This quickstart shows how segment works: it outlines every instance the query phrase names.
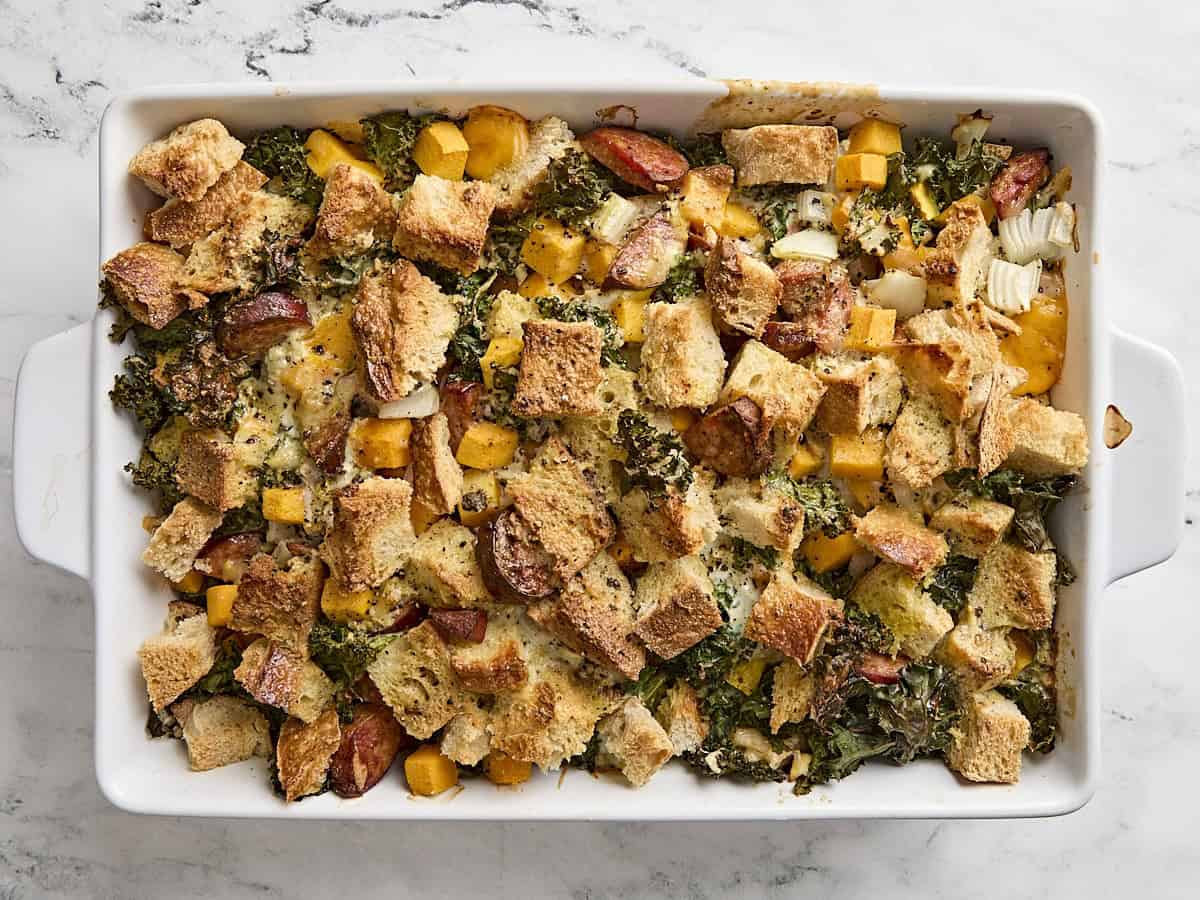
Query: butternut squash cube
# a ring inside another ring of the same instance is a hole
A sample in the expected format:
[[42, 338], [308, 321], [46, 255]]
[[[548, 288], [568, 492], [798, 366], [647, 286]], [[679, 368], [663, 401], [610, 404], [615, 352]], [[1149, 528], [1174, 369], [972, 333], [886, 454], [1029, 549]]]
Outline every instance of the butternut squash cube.
[[420, 796], [435, 796], [458, 784], [458, 770], [454, 762], [442, 755], [439, 748], [432, 744], [426, 744], [417, 749], [406, 758], [404, 765], [405, 774], [411, 793]]
[[463, 436], [456, 454], [456, 460], [462, 465], [477, 469], [486, 470], [501, 468], [509, 464], [513, 460], [519, 439], [518, 433], [514, 430], [491, 422], [478, 422], [471, 426]]
[[493, 388], [493, 367], [510, 367], [516, 365], [520, 358], [523, 347], [523, 341], [518, 337], [498, 336], [492, 338], [484, 354], [480, 359], [480, 364], [483, 382], [489, 391]]
[[638, 291], [636, 292], [627, 292], [613, 304], [612, 311], [626, 343], [643, 343], [645, 339], [645, 313], [652, 291]]
[[178, 581], [173, 583], [173, 587], [177, 590], [184, 593], [193, 594], [198, 593], [203, 586], [204, 582], [204, 574], [194, 569]]
[[310, 134], [305, 143], [307, 165], [320, 178], [326, 178], [330, 170], [339, 163], [344, 163], [361, 170], [381, 184], [384, 179], [384, 174], [377, 166], [363, 158], [361, 151], [344, 142], [327, 131], [316, 129]]
[[529, 128], [526, 119], [515, 111], [500, 106], [484, 105], [470, 109], [461, 132], [470, 149], [466, 162], [465, 173], [476, 179], [489, 179], [500, 169], [525, 156], [529, 145]]
[[752, 695], [760, 682], [765, 670], [767, 662], [766, 656], [758, 654], [735, 665], [726, 676], [726, 682], [748, 696]]
[[517, 289], [518, 295], [530, 299], [549, 297], [566, 299], [576, 295], [567, 283], [557, 284], [552, 283], [541, 274], [534, 272], [526, 276]]
[[626, 538], [620, 533], [606, 550], [622, 569], [636, 565], [637, 561], [635, 556], [633, 547]]
[[823, 462], [823, 457], [813, 445], [807, 443], [799, 446], [789, 462], [788, 471], [793, 478], [801, 478], [816, 474], [821, 469]]
[[411, 419], [390, 419], [364, 418], [355, 420], [350, 431], [350, 443], [357, 463], [364, 468], [379, 469], [397, 469], [408, 465], [410, 458], [409, 442], [412, 429]]
[[211, 627], [220, 627], [230, 624], [232, 608], [236, 599], [238, 590], [236, 585], [226, 584], [210, 587], [206, 593], [207, 621]]
[[485, 759], [484, 763], [485, 773], [488, 779], [496, 785], [514, 785], [524, 783], [530, 779], [533, 765], [527, 761], [513, 759], [507, 755], [498, 751], [492, 751]]
[[896, 310], [861, 306], [851, 307], [850, 327], [843, 344], [845, 349], [867, 352], [877, 352], [888, 348], [893, 343], [897, 314]]
[[847, 487], [858, 509], [864, 512], [868, 511], [878, 505], [882, 500], [882, 493], [880, 483], [859, 479], [848, 479]]
[[699, 419], [694, 411], [685, 407], [680, 407], [671, 410], [670, 415], [670, 419], [672, 427], [675, 431], [681, 434], [685, 433]]
[[305, 491], [303, 487], [293, 487], [289, 488], [265, 488], [262, 493], [262, 516], [268, 521], [284, 524], [303, 524], [305, 520]]
[[850, 190], [862, 188], [882, 189], [887, 184], [887, 157], [872, 153], [851, 153], [838, 158], [836, 165], [835, 182], [838, 190]]
[[357, 591], [345, 591], [339, 586], [337, 578], [326, 578], [323, 586], [321, 598], [321, 609], [325, 616], [332, 621], [344, 624], [366, 618], [374, 593], [369, 589]]
[[937, 215], [934, 219], [935, 224], [944, 225], [949, 217], [951, 210], [972, 206], [977, 207], [983, 215], [986, 224], [991, 225], [995, 218], [996, 212], [994, 204], [989, 197], [982, 197], [975, 194], [971, 194], [954, 201]]
[[858, 197], [858, 192], [854, 191], [843, 194], [831, 212], [831, 224], [837, 234], [842, 235], [849, 223], [850, 213]]
[[902, 144], [900, 125], [873, 118], [861, 121], [851, 128], [849, 134], [849, 154], [880, 154], [886, 156], [902, 151]]
[[801, 545], [801, 551], [809, 565], [816, 573], [823, 574], [840, 568], [848, 563], [850, 559], [860, 548], [852, 532], [846, 532], [831, 539], [818, 530], [806, 538]]
[[453, 181], [462, 181], [470, 148], [462, 133], [452, 121], [438, 121], [427, 126], [419, 133], [413, 149], [413, 159], [424, 174], [439, 177]]
[[458, 506], [459, 517], [462, 524], [471, 527], [479, 526], [495, 515], [499, 509], [501, 498], [501, 493], [498, 480], [493, 472], [470, 469], [464, 472], [462, 497]]
[[312, 352], [343, 370], [351, 368], [356, 361], [357, 345], [351, 327], [351, 319], [354, 307], [347, 302], [342, 310], [327, 315], [318, 321], [312, 330], [304, 339], [304, 343]]
[[616, 257], [619, 248], [612, 244], [593, 238], [586, 241], [582, 264], [582, 273], [587, 280], [598, 285], [603, 283], [612, 264]]
[[833, 477], [853, 478], [874, 481], [881, 481], [883, 477], [884, 461], [884, 437], [877, 429], [869, 429], [861, 434], [840, 434], [832, 436], [830, 442], [830, 470]]
[[761, 224], [753, 211], [746, 207], [736, 203], [728, 202], [725, 207], [723, 218], [717, 230], [722, 236], [734, 238], [752, 238], [761, 231]]
[[583, 234], [573, 231], [558, 221], [544, 217], [537, 220], [523, 244], [520, 259], [532, 270], [542, 275], [552, 284], [559, 284], [576, 274], [581, 266], [586, 239]]

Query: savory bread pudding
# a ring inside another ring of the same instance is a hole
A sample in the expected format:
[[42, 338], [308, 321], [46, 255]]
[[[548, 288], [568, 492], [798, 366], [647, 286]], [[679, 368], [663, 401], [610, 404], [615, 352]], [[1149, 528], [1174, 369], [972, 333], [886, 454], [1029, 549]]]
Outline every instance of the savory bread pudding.
[[993, 142], [986, 113], [963, 115], [946, 140], [905, 136], [899, 124], [868, 117], [844, 131], [827, 124], [766, 124], [684, 137], [604, 124], [578, 136], [557, 116], [528, 121], [514, 110], [480, 105], [461, 118], [395, 111], [306, 131], [286, 126], [236, 138], [213, 118], [185, 124], [139, 151], [128, 170], [163, 201], [145, 216], [144, 240], [103, 263], [102, 304], [133, 349], [110, 395], [144, 430], [142, 453], [126, 470], [157, 499], [143, 561], [173, 588], [161, 631], [140, 646], [153, 735], [181, 739], [196, 771], [268, 756], [275, 789], [289, 801], [328, 791], [357, 797], [383, 779], [398, 758], [411, 793], [434, 796], [473, 774], [507, 786], [564, 766], [617, 773], [639, 787], [675, 758], [701, 776], [795, 783], [796, 793], [848, 776], [866, 761], [937, 756], [968, 782], [1017, 782], [1024, 750], [1050, 751], [1056, 736], [1055, 592], [1074, 575], [1047, 533], [1046, 518], [1089, 458], [1084, 421], [1048, 402], [1061, 371], [1068, 323], [1062, 261], [1076, 242], [1069, 169], [1054, 169], [1049, 151]]

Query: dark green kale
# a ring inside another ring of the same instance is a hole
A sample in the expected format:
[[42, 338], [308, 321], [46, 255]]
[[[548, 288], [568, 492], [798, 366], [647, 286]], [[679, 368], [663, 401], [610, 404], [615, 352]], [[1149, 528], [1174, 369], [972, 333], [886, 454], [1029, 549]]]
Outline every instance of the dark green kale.
[[944, 564], [935, 570], [925, 588], [934, 601], [951, 613], [958, 613], [964, 607], [968, 595], [974, 583], [978, 566], [977, 560], [957, 554], [949, 557]]
[[676, 302], [696, 295], [703, 289], [702, 274], [705, 265], [704, 258], [698, 251], [683, 254], [669, 271], [665, 281], [654, 291], [653, 302]]
[[116, 344], [122, 342], [129, 331], [137, 325], [136, 321], [117, 297], [116, 293], [106, 278], [100, 282], [99, 287], [101, 298], [98, 304], [100, 310], [113, 309], [115, 318], [109, 329], [109, 339]]
[[262, 246], [257, 253], [255, 287], [246, 293], [255, 293], [269, 288], [288, 285], [305, 286], [310, 280], [301, 262], [300, 253], [306, 242], [300, 235], [285, 235], [272, 231], [266, 231], [263, 236]]
[[578, 150], [570, 149], [562, 156], [550, 163], [546, 177], [538, 187], [533, 204], [535, 212], [539, 215], [544, 215], [576, 228], [582, 228], [594, 212], [615, 188], [615, 177], [607, 170], [597, 164], [588, 155]]
[[412, 156], [419, 133], [426, 126], [445, 117], [433, 114], [415, 116], [401, 110], [382, 113], [362, 120], [365, 153], [385, 174], [387, 190], [398, 191], [408, 188], [420, 171]]
[[720, 132], [716, 133], [701, 133], [686, 141], [677, 144], [677, 148], [688, 160], [690, 166], [694, 168], [713, 165], [728, 164], [728, 158], [722, 143]]
[[568, 759], [563, 763], [568, 767], [580, 769], [593, 773], [597, 771], [598, 766], [597, 759], [600, 749], [601, 738], [597, 730], [592, 735], [583, 751], [575, 756]]
[[1056, 648], [1054, 633], [1050, 629], [1029, 633], [1035, 644], [1034, 659], [1015, 676], [997, 687], [998, 692], [1014, 702], [1031, 725], [1029, 749], [1046, 754], [1054, 748], [1057, 734]]
[[624, 467], [632, 486], [643, 488], [652, 502], [663, 499], [672, 489], [681, 497], [690, 489], [694, 476], [692, 467], [686, 456], [683, 444], [676, 432], [660, 430], [653, 426], [644, 414], [626, 409], [619, 414], [617, 440], [628, 455]]
[[600, 329], [602, 337], [601, 361], [603, 365], [629, 368], [622, 350], [624, 338], [613, 314], [582, 300], [566, 300], [554, 297], [540, 297], [535, 300], [542, 317], [563, 322], [590, 322]]
[[681, 758], [698, 774], [706, 777], [721, 778], [727, 777], [756, 782], [782, 782], [789, 776], [785, 769], [772, 767], [767, 762], [752, 760], [741, 750], [728, 746], [707, 749], [708, 741], [699, 749], [684, 753]]
[[626, 688], [626, 693], [636, 696], [648, 710], [654, 713], [672, 682], [672, 677], [665, 669], [653, 666], [647, 666], [642, 671], [637, 680], [628, 684]]
[[853, 657], [867, 651], [890, 656], [897, 643], [895, 636], [876, 614], [868, 612], [850, 600], [844, 600], [843, 620], [833, 632], [827, 643], [828, 652]]
[[234, 672], [242, 660], [242, 650], [236, 638], [228, 636], [220, 645], [214, 662], [208, 673], [182, 696], [191, 699], [202, 699], [221, 694], [243, 694], [244, 690], [234, 677]]
[[945, 480], [952, 487], [960, 491], [1009, 505], [1016, 510], [1010, 535], [1014, 541], [1031, 552], [1038, 552], [1052, 547], [1046, 528], [1046, 518], [1055, 507], [1077, 483], [1077, 476], [1069, 475], [1035, 478], [1013, 470], [1001, 469], [981, 479], [973, 470], [966, 469], [946, 474]]
[[371, 635], [340, 624], [322, 620], [314, 624], [308, 642], [310, 658], [338, 685], [344, 687], [353, 685], [384, 648], [395, 638], [394, 634]]
[[387, 253], [383, 254], [371, 251], [355, 255], [330, 258], [322, 262], [322, 273], [319, 279], [323, 288], [352, 288], [357, 286], [365, 275], [371, 271], [376, 261], [386, 257]]
[[960, 160], [954, 143], [928, 138], [918, 138], [915, 144], [915, 152], [906, 165], [911, 182], [924, 181], [939, 208], [944, 209], [954, 202], [987, 186], [1004, 162], [998, 157], [985, 153], [982, 141], [975, 141]]
[[743, 189], [743, 193], [758, 204], [758, 217], [763, 227], [769, 234], [772, 241], [777, 241], [787, 235], [790, 223], [797, 211], [798, 207], [800, 189], [794, 184], [768, 184]]
[[523, 245], [531, 230], [535, 219], [531, 214], [511, 220], [493, 223], [489, 229], [487, 237], [490, 258], [500, 272], [512, 275], [521, 261], [520, 257]]
[[301, 476], [298, 470], [290, 469], [278, 469], [267, 466], [263, 466], [259, 471], [259, 481], [260, 489], [271, 488], [282, 488], [299, 486], [302, 482]]
[[495, 297], [484, 290], [477, 290], [470, 294], [463, 294], [463, 300], [459, 310], [459, 325], [451, 340], [450, 351], [456, 363], [455, 374], [459, 379], [479, 382], [483, 380], [479, 361], [487, 350], [488, 342], [486, 336], [487, 322]]
[[160, 513], [167, 514], [184, 496], [175, 479], [175, 464], [160, 459], [146, 446], [144, 446], [137, 462], [126, 463], [125, 471], [129, 472], [135, 485], [146, 490], [158, 492], [158, 504]]
[[816, 572], [803, 558], [799, 550], [794, 558], [795, 566], [832, 596], [843, 599], [848, 597], [856, 580], [850, 574], [848, 566], [821, 573]]
[[732, 541], [732, 566], [735, 570], [743, 572], [749, 571], [756, 562], [760, 564], [768, 570], [773, 571], [779, 563], [779, 552], [773, 547], [759, 547], [744, 539], [735, 537]]
[[764, 486], [782, 493], [799, 503], [805, 512], [804, 526], [806, 535], [820, 529], [827, 537], [835, 537], [851, 528], [850, 511], [833, 483], [829, 480], [816, 478], [796, 479], [781, 470], [764, 475]]
[[228, 510], [223, 514], [222, 522], [213, 533], [213, 538], [218, 538], [238, 534], [252, 532], [264, 532], [267, 526], [266, 521], [262, 514], [260, 502], [257, 498], [241, 507]]
[[242, 158], [269, 178], [268, 188], [274, 192], [292, 198], [315, 208], [319, 207], [323, 197], [324, 181], [314, 173], [308, 165], [305, 144], [308, 133], [288, 126], [280, 126], [259, 133], [249, 142]]
[[170, 388], [160, 383], [153, 375], [154, 364], [144, 357], [135, 355], [126, 358], [124, 362], [125, 371], [117, 375], [109, 396], [115, 407], [127, 410], [132, 413], [146, 432], [157, 430], [169, 417], [184, 411], [184, 405], [174, 395]]

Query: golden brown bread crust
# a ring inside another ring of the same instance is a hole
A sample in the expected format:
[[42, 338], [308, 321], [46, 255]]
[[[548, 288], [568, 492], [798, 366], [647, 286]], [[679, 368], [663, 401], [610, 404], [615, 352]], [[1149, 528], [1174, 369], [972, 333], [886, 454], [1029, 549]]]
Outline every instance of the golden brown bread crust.
[[636, 588], [636, 603], [639, 613], [634, 632], [647, 647], [663, 659], [670, 659], [697, 643], [718, 629], [723, 621], [707, 571], [698, 557], [691, 556], [669, 562], [653, 564], [638, 581]]
[[316, 664], [308, 660], [305, 654], [260, 638], [243, 651], [242, 660], [234, 673], [235, 678], [256, 701], [276, 707], [305, 722], [313, 722], [333, 699], [334, 685]]
[[434, 262], [463, 274], [470, 274], [479, 267], [491, 215], [496, 203], [497, 189], [489, 183], [480, 181], [456, 182], [420, 173], [398, 203], [393, 245], [398, 252], [410, 258]]
[[395, 226], [395, 215], [391, 195], [373, 178], [362, 169], [340, 162], [330, 170], [326, 179], [322, 203], [318, 212], [313, 235], [306, 246], [309, 254], [318, 259], [356, 254], [369, 249], [376, 240], [389, 238]]
[[186, 497], [175, 505], [171, 512], [155, 531], [142, 557], [142, 562], [172, 581], [179, 581], [190, 572], [199, 553], [221, 522], [221, 513], [193, 497]]
[[643, 488], [637, 488], [620, 499], [615, 507], [623, 535], [632, 547], [636, 560], [644, 562], [662, 562], [694, 554], [716, 537], [720, 525], [713, 498], [714, 475], [709, 469], [695, 468], [693, 483], [683, 497], [674, 491], [652, 504]]
[[646, 784], [671, 757], [674, 751], [673, 743], [662, 726], [636, 697], [627, 697], [617, 709], [603, 718], [596, 727], [600, 740], [600, 759], [616, 766], [635, 788]]
[[930, 518], [930, 527], [946, 533], [951, 547], [955, 553], [978, 559], [982, 557], [1003, 538], [1015, 515], [1015, 510], [1007, 505], [977, 497], [955, 497], [937, 509]]
[[732, 361], [726, 381], [720, 393], [719, 403], [728, 404], [740, 397], [747, 397], [757, 404], [770, 424], [790, 435], [798, 435], [808, 428], [816, 414], [826, 387], [808, 368], [791, 362], [785, 357], [756, 340], [751, 339], [744, 344]]
[[1022, 753], [1029, 740], [1031, 727], [1015, 704], [994, 691], [972, 694], [967, 700], [965, 714], [952, 731], [952, 743], [946, 755], [948, 766], [970, 781], [981, 782], [1016, 783], [1020, 777]]
[[182, 490], [221, 512], [241, 506], [256, 493], [256, 484], [249, 469], [238, 460], [232, 440], [220, 429], [186, 430], [180, 440], [180, 452], [176, 470], [176, 479]]
[[451, 663], [460, 683], [465, 689], [476, 693], [489, 694], [515, 690], [527, 681], [529, 670], [519, 641], [506, 633], [501, 638], [487, 641], [478, 648], [463, 647], [455, 649], [451, 654]]
[[451, 665], [449, 650], [430, 621], [426, 620], [393, 640], [368, 667], [368, 674], [397, 719], [409, 734], [420, 740], [426, 739], [473, 702], [463, 690]]
[[207, 304], [207, 296], [184, 285], [184, 257], [168, 247], [143, 241], [117, 254], [103, 264], [102, 271], [117, 299], [133, 318], [156, 329], [162, 329], [186, 309], [194, 309]]
[[296, 718], [290, 718], [282, 725], [276, 745], [275, 760], [276, 770], [287, 801], [291, 802], [306, 796], [319, 793], [324, 787], [331, 760], [340, 743], [341, 731], [336, 708], [331, 704], [317, 719], [307, 724]]
[[988, 628], [1006, 627], [1036, 630], [1050, 627], [1053, 623], [1055, 600], [1054, 582], [1057, 568], [1055, 552], [1051, 551], [1032, 553], [1013, 544], [1001, 542], [981, 559], [973, 588], [968, 596], [968, 604], [977, 611], [981, 624]]
[[375, 476], [349, 485], [338, 492], [334, 498], [332, 523], [319, 552], [344, 590], [353, 591], [376, 587], [402, 567], [415, 539], [411, 521], [411, 485], [402, 479]]
[[162, 206], [147, 213], [144, 224], [144, 235], [149, 240], [165, 243], [176, 249], [184, 249], [224, 224], [236, 207], [245, 200], [245, 195], [262, 187], [268, 180], [266, 176], [244, 161], [239, 161], [233, 168], [223, 173], [216, 183], [208, 189], [200, 199], [193, 201], [169, 199]]
[[649, 400], [656, 405], [665, 408], [687, 407], [702, 408], [715, 402], [720, 392], [725, 369], [725, 357], [707, 303], [694, 300], [680, 303], [650, 303], [646, 308], [645, 331], [639, 380]]
[[444, 413], [438, 412], [432, 416], [414, 421], [410, 441], [412, 464], [413, 496], [435, 513], [443, 515], [453, 512], [461, 499], [463, 491], [463, 473], [451, 447], [448, 419]]
[[214, 119], [202, 119], [177, 127], [166, 137], [148, 144], [132, 158], [128, 167], [129, 173], [141, 179], [149, 189], [164, 197], [173, 197], [187, 201], [199, 201], [224, 173], [235, 166], [242, 156], [244, 145], [230, 135], [222, 123]]
[[490, 605], [494, 600], [484, 583], [476, 556], [477, 537], [471, 530], [451, 519], [440, 519], [419, 536], [412, 545], [404, 567], [404, 573], [418, 600], [428, 607], [474, 608]]
[[909, 396], [886, 440], [886, 465], [889, 478], [915, 489], [927, 488], [937, 477], [955, 467], [956, 433], [936, 405], [922, 396]]
[[182, 733], [187, 749], [190, 767], [195, 771], [203, 771], [238, 762], [257, 756], [269, 756], [272, 748], [269, 725], [264, 715], [242, 698], [229, 695], [220, 695], [196, 702], [189, 702], [181, 712]]
[[944, 562], [948, 552], [947, 542], [942, 536], [894, 505], [880, 504], [868, 512], [859, 520], [854, 537], [877, 555], [902, 567], [916, 580], [920, 580]]
[[770, 722], [771, 732], [776, 735], [785, 724], [802, 721], [809, 715], [816, 688], [814, 680], [800, 665], [795, 659], [788, 658], [775, 669], [772, 684], [772, 704]]
[[875, 355], [868, 360], [841, 365], [817, 366], [814, 370], [817, 377], [825, 384], [826, 390], [820, 402], [815, 422], [816, 427], [830, 434], [860, 433], [870, 427], [894, 423], [903, 402], [904, 384], [897, 365], [889, 356]]
[[837, 129], [831, 126], [786, 125], [760, 125], [745, 129], [735, 129], [722, 131], [722, 142], [731, 162], [738, 172], [738, 187], [780, 182], [797, 184], [822, 185], [829, 181], [837, 153], [838, 141]]
[[721, 237], [710, 254], [704, 271], [704, 283], [718, 323], [724, 331], [743, 334], [756, 338], [761, 336], [766, 324], [778, 307], [782, 293], [779, 279], [769, 265], [741, 251], [733, 239]]
[[554, 321], [528, 321], [523, 324], [524, 344], [512, 409], [515, 414], [526, 417], [553, 416], [594, 416], [602, 412], [597, 393], [602, 377], [601, 359], [602, 337], [599, 328], [590, 323], [569, 323]]
[[238, 586], [238, 593], [232, 609], [230, 628], [244, 633], [262, 635], [299, 653], [306, 653], [309, 633], [318, 615], [323, 578], [323, 567], [318, 559], [307, 556], [295, 556], [281, 569], [269, 554], [259, 553], [253, 557]]
[[208, 625], [206, 616], [198, 610], [191, 615], [175, 620], [169, 615], [162, 633], [145, 640], [137, 652], [150, 700], [155, 710], [160, 712], [191, 687], [210, 670], [216, 658], [215, 631]]
[[813, 658], [828, 626], [840, 616], [843, 604], [803, 577], [794, 578], [781, 571], [776, 572], [753, 606], [744, 631], [746, 636], [805, 664]]

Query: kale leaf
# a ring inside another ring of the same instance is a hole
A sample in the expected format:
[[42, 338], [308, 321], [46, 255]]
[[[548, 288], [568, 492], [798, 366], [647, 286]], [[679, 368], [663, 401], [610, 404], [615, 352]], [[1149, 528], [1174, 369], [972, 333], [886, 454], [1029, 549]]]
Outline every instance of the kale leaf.
[[234, 677], [234, 672], [242, 661], [242, 650], [237, 638], [230, 636], [221, 643], [214, 662], [209, 671], [191, 688], [184, 693], [183, 697], [191, 699], [202, 699], [221, 694], [243, 694], [244, 690]]
[[698, 167], [728, 164], [728, 158], [721, 139], [721, 133], [699, 133], [689, 140], [676, 144], [677, 148], [687, 159], [691, 167]]
[[936, 603], [952, 613], [957, 613], [964, 607], [968, 595], [974, 583], [978, 566], [978, 562], [972, 558], [956, 554], [949, 557], [944, 564], [934, 571], [925, 589]]
[[655, 289], [652, 299], [656, 302], [674, 302], [697, 295], [703, 288], [701, 274], [704, 267], [704, 258], [698, 251], [683, 254], [672, 267], [663, 283]]
[[249, 142], [242, 158], [269, 178], [268, 188], [277, 193], [299, 201], [315, 208], [320, 206], [324, 191], [324, 181], [312, 171], [307, 162], [307, 151], [304, 144], [309, 133], [287, 126], [279, 126], [259, 133]]
[[380, 653], [395, 638], [394, 634], [373, 635], [351, 629], [345, 625], [322, 620], [315, 623], [310, 633], [308, 643], [310, 658], [337, 684], [344, 687], [353, 685]]
[[1077, 476], [1066, 475], [1037, 478], [1012, 470], [1001, 469], [981, 479], [973, 470], [965, 469], [946, 474], [945, 480], [952, 488], [1011, 506], [1016, 510], [1012, 527], [1012, 538], [1020, 545], [1033, 553], [1052, 548], [1046, 527], [1046, 517], [1077, 483]]
[[652, 503], [662, 499], [673, 489], [681, 497], [690, 489], [695, 474], [686, 456], [682, 441], [675, 432], [660, 430], [652, 425], [643, 413], [625, 409], [618, 417], [618, 442], [626, 452], [625, 471], [632, 485], [643, 488]]
[[787, 779], [788, 773], [783, 769], [774, 768], [766, 762], [752, 760], [741, 750], [728, 746], [707, 749], [707, 743], [699, 749], [686, 752], [681, 757], [696, 773], [707, 777], [718, 778], [729, 777], [758, 782], [780, 782]]
[[159, 459], [147, 446], [143, 446], [142, 451], [137, 461], [126, 464], [125, 471], [129, 472], [135, 485], [146, 490], [158, 492], [158, 502], [160, 513], [167, 514], [184, 496], [175, 479], [175, 464]]
[[594, 212], [614, 189], [616, 180], [611, 173], [594, 162], [591, 157], [576, 149], [569, 149], [559, 158], [551, 162], [546, 177], [538, 187], [533, 205], [536, 212], [577, 228], [582, 228]]
[[1054, 748], [1057, 735], [1057, 696], [1055, 667], [1056, 647], [1054, 634], [1050, 629], [1028, 633], [1035, 645], [1034, 659], [1017, 674], [996, 688], [998, 692], [1014, 702], [1031, 725], [1029, 749], [1047, 754]]
[[412, 156], [419, 132], [430, 123], [445, 118], [434, 114], [414, 116], [402, 110], [381, 113], [361, 120], [366, 154], [385, 174], [387, 190], [398, 191], [407, 188], [420, 172]]
[[911, 184], [924, 180], [940, 210], [988, 185], [1003, 163], [999, 157], [984, 153], [983, 141], [975, 141], [963, 158], [958, 158], [956, 144], [929, 138], [917, 138], [914, 155], [905, 167]]
[[770, 235], [772, 241], [777, 241], [787, 235], [790, 222], [798, 210], [799, 190], [795, 184], [768, 184], [743, 189], [743, 193], [758, 204], [758, 217], [763, 227]]
[[267, 524], [261, 510], [260, 500], [256, 499], [240, 507], [228, 510], [223, 515], [222, 523], [213, 531], [213, 537], [217, 538], [249, 532], [262, 532], [266, 530]]
[[131, 411], [146, 432], [154, 431], [172, 415], [183, 412], [184, 406], [167, 386], [160, 384], [153, 375], [154, 365], [143, 356], [134, 355], [126, 358], [124, 362], [125, 371], [117, 375], [109, 396], [115, 407]]
[[779, 471], [766, 474], [763, 482], [765, 487], [783, 493], [801, 505], [805, 514], [804, 525], [806, 534], [820, 529], [827, 537], [834, 537], [848, 530], [851, 525], [850, 512], [835, 485], [830, 480], [811, 478], [800, 480], [791, 477], [786, 472]]
[[779, 560], [779, 552], [773, 547], [760, 547], [741, 538], [736, 537], [732, 538], [732, 566], [735, 570], [743, 572], [750, 570], [756, 561], [769, 571], [773, 571], [777, 567]]
[[487, 238], [490, 258], [500, 272], [512, 275], [521, 261], [521, 251], [535, 220], [531, 214], [511, 220], [493, 223], [489, 229]]
[[488, 340], [486, 336], [487, 322], [495, 297], [486, 291], [480, 290], [465, 296], [459, 310], [459, 324], [450, 342], [450, 352], [456, 362], [456, 376], [463, 380], [482, 381], [480, 360], [487, 350]]
[[629, 367], [622, 351], [624, 338], [613, 314], [582, 300], [566, 300], [555, 297], [540, 297], [535, 300], [542, 317], [562, 322], [590, 322], [600, 329], [602, 337], [601, 359], [603, 365]]

